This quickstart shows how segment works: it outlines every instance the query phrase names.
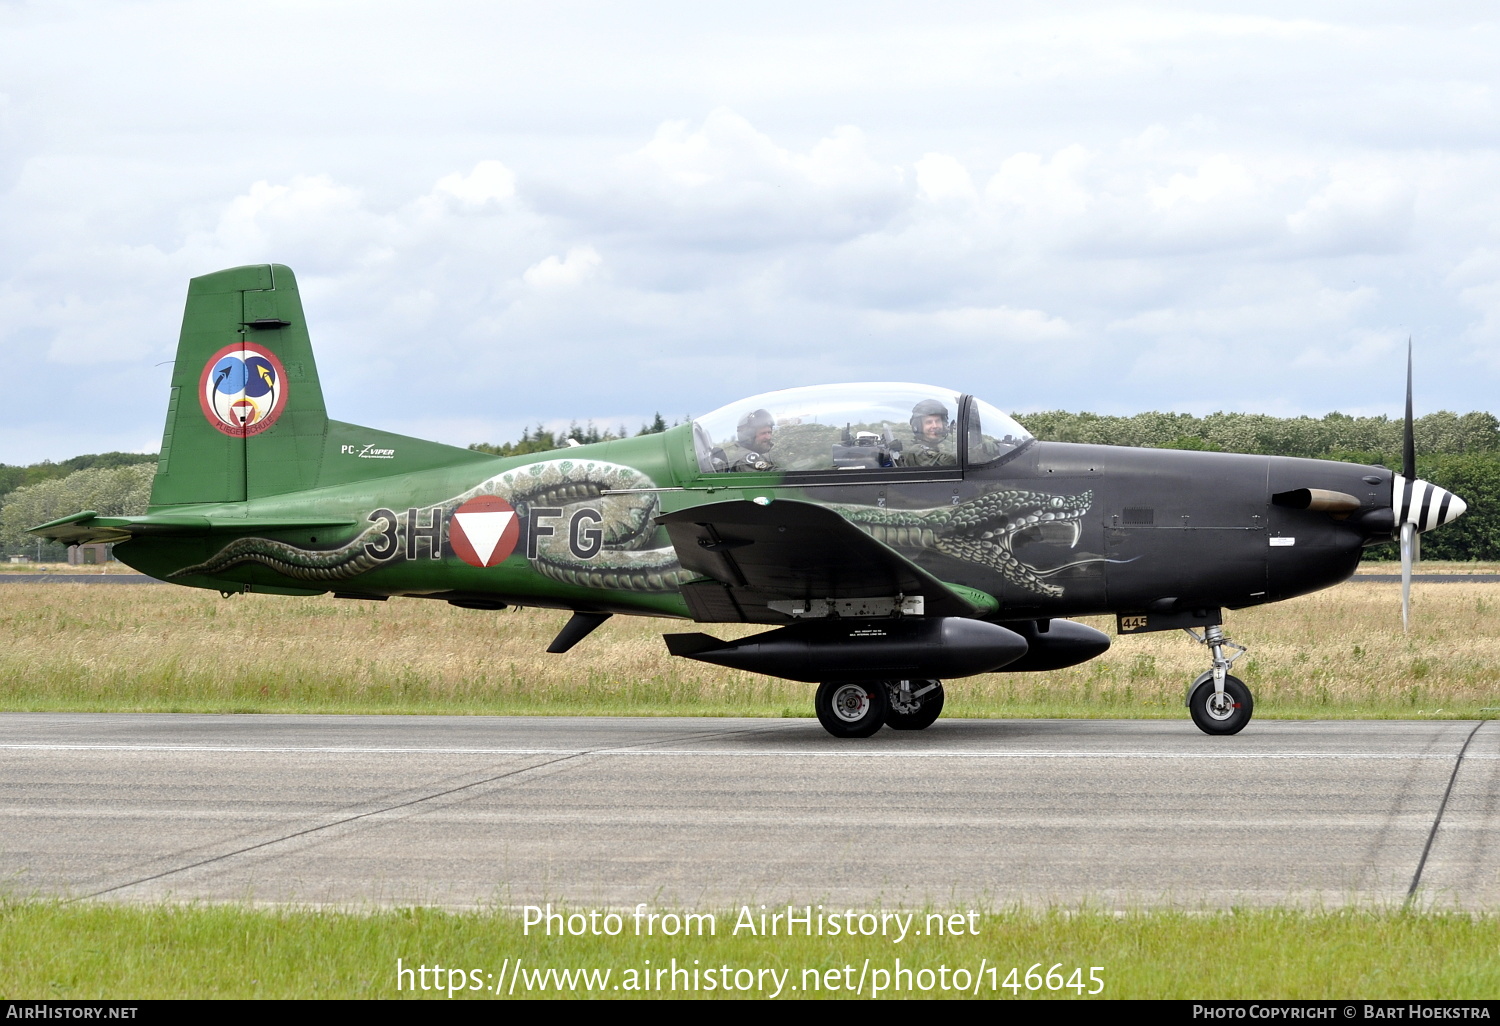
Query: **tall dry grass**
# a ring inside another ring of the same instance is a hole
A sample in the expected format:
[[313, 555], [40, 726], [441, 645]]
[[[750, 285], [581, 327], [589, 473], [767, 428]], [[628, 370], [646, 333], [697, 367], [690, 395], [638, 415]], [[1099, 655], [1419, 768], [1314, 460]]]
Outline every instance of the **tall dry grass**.
[[[703, 629], [726, 639], [759, 629], [617, 616], [566, 656], [543, 651], [568, 614], [541, 610], [478, 612], [413, 598], [381, 603], [252, 595], [223, 600], [217, 594], [164, 586], [0, 585], [0, 707], [9, 710], [96, 710], [579, 713], [646, 715], [810, 715], [813, 686], [730, 671], [666, 655], [660, 633]], [[1473, 716], [1500, 704], [1500, 585], [1438, 584], [1414, 586], [1415, 627], [1409, 636], [1401, 632], [1398, 585], [1352, 583], [1310, 597], [1228, 615], [1227, 631], [1252, 651], [1235, 669], [1255, 690], [1258, 716]], [[994, 674], [948, 683], [947, 716], [1181, 716], [1184, 686], [1208, 665], [1205, 651], [1178, 632], [1122, 638], [1099, 660], [1048, 674]], [[1095, 617], [1093, 625], [1112, 631], [1112, 621]]]

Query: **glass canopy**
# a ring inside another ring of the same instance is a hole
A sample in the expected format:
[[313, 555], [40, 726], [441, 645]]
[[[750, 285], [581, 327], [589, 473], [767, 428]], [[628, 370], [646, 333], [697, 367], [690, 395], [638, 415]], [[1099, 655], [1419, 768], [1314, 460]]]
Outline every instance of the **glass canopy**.
[[997, 459], [1032, 438], [1017, 422], [990, 405], [949, 390], [911, 383], [855, 383], [804, 387], [762, 394], [725, 406], [694, 421], [695, 448], [700, 469], [706, 473], [757, 471], [812, 472], [957, 467], [962, 457], [958, 440], [965, 438], [968, 464], [979, 465]]

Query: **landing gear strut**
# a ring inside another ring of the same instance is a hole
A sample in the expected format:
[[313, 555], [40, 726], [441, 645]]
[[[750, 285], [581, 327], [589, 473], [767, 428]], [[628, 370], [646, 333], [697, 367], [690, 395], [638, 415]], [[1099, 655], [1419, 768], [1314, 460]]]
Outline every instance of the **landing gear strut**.
[[[1245, 647], [1234, 642], [1225, 636], [1221, 624], [1206, 626], [1202, 636], [1190, 628], [1182, 628], [1196, 641], [1209, 647], [1212, 654], [1212, 668], [1197, 678], [1189, 688], [1187, 702], [1194, 723], [1204, 732], [1213, 735], [1229, 735], [1237, 733], [1250, 721], [1253, 713], [1253, 696], [1244, 682], [1228, 673], [1234, 662], [1247, 651]], [[1233, 655], [1225, 656], [1225, 649], [1236, 649]]]
[[944, 702], [944, 693], [941, 680], [894, 680], [886, 682], [888, 690], [888, 709], [885, 716], [885, 724], [895, 730], [923, 730], [936, 721], [941, 713]]

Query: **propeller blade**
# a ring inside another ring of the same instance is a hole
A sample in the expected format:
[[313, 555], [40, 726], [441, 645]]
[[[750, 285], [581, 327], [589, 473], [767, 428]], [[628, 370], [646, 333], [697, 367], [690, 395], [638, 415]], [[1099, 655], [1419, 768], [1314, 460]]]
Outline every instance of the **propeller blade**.
[[1402, 477], [1410, 482], [1416, 479], [1413, 419], [1413, 395], [1412, 344], [1409, 337], [1408, 346], [1408, 365], [1402, 459]]
[[1415, 525], [1408, 521], [1400, 525], [1401, 587], [1403, 631], [1409, 633], [1410, 605], [1410, 589], [1412, 573], [1412, 561], [1416, 532]]

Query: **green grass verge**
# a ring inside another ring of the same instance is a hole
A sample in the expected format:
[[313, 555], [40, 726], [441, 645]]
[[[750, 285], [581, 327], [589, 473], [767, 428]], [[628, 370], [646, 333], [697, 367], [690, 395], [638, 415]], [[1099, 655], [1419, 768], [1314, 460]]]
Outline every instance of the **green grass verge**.
[[[1500, 916], [1434, 912], [1246, 910], [1197, 914], [1183, 912], [1015, 911], [980, 915], [957, 936], [918, 936], [925, 912], [916, 911], [912, 932], [900, 943], [889, 937], [733, 936], [738, 909], [718, 912], [712, 937], [637, 937], [627, 911], [620, 936], [526, 936], [521, 918], [512, 912], [411, 909], [330, 910], [13, 901], [0, 904], [0, 999], [409, 997], [448, 1000], [447, 985], [459, 984], [452, 998], [492, 998], [493, 979], [513, 980], [517, 958], [523, 967], [514, 996], [588, 996], [582, 985], [528, 987], [531, 971], [610, 970], [597, 996], [769, 996], [776, 974], [783, 982], [780, 997], [849, 996], [863, 972], [865, 998], [874, 984], [907, 984], [900, 996], [955, 997], [955, 970], [966, 970], [970, 989], [981, 966], [979, 996], [1079, 998], [1067, 982], [1076, 966], [1086, 992], [1092, 966], [1104, 982], [1102, 998], [1263, 998], [1474, 999], [1500, 994]], [[698, 992], [684, 991], [690, 977], [678, 975], [679, 989], [632, 990], [646, 971], [672, 968], [698, 969]], [[722, 967], [747, 990], [708, 989], [705, 971]], [[442, 972], [397, 980], [397, 958], [404, 968], [442, 966]], [[1063, 986], [1049, 991], [1045, 974], [1056, 965]], [[1035, 965], [1034, 990], [1027, 990], [1026, 973]], [[1014, 967], [1016, 990], [1003, 986]], [[910, 979], [896, 976], [897, 958]]]

